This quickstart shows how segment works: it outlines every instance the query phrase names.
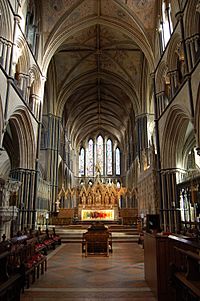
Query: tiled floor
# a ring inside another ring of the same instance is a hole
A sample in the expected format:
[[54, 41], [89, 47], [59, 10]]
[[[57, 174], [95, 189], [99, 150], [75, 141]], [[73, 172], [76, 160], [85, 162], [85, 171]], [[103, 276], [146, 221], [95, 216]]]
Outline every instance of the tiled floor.
[[55, 300], [60, 301], [94, 301], [106, 300], [125, 301], [156, 301], [144, 280], [143, 249], [136, 243], [114, 243], [113, 248], [113, 252], [109, 257], [97, 256], [90, 256], [88, 257], [82, 256], [80, 243], [75, 243], [71, 244], [63, 244], [48, 256], [48, 271], [28, 289], [22, 296], [21, 301], [51, 301]]

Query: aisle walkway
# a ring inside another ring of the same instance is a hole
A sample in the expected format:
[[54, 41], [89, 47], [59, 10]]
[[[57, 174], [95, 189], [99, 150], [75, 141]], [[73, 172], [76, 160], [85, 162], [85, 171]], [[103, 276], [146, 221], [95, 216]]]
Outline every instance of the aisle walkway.
[[21, 301], [51, 301], [55, 300], [60, 301], [108, 301], [124, 301], [128, 300], [139, 301], [156, 301], [144, 280], [143, 250], [137, 243], [115, 243], [113, 247], [113, 253], [108, 257], [91, 256], [86, 258], [81, 254], [81, 244], [77, 243], [71, 244], [63, 244], [48, 256], [48, 271], [38, 281], [22, 294]]

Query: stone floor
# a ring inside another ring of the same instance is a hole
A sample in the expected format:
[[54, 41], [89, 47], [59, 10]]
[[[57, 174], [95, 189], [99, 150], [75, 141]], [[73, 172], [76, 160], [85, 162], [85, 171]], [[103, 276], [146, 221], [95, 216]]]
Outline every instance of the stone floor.
[[113, 243], [113, 252], [109, 257], [97, 256], [90, 256], [88, 257], [82, 256], [80, 243], [68, 243], [60, 246], [54, 251], [48, 255], [48, 268], [46, 273], [42, 276], [28, 289], [21, 295], [21, 301], [51, 301], [55, 300], [60, 301], [99, 301], [103, 300], [118, 301], [126, 301], [130, 300], [137, 301], [156, 301], [152, 293], [144, 280], [143, 249], [136, 243]]

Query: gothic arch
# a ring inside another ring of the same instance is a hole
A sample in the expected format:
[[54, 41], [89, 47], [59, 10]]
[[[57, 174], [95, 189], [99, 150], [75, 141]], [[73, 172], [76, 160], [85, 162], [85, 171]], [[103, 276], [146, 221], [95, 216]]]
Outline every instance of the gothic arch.
[[178, 105], [174, 105], [171, 109], [166, 119], [165, 126], [162, 134], [161, 153], [161, 160], [163, 169], [168, 168], [183, 168], [184, 163], [183, 162], [184, 158], [184, 154], [182, 153], [182, 149], [183, 149], [189, 134], [193, 129], [192, 125], [190, 122], [190, 114]]
[[140, 21], [129, 9], [124, 7], [123, 4], [117, 3], [118, 6], [122, 8], [125, 13], [131, 18], [134, 24], [134, 28], [129, 26], [124, 22], [118, 19], [102, 17], [101, 18], [93, 17], [88, 17], [83, 21], [74, 24], [70, 26], [65, 26], [65, 20], [69, 13], [68, 11], [62, 18], [62, 21], [54, 27], [47, 41], [45, 46], [45, 50], [43, 58], [42, 67], [43, 73], [46, 74], [51, 59], [56, 52], [59, 47], [64, 43], [66, 39], [78, 32], [84, 29], [97, 24], [104, 25], [111, 28], [115, 28], [136, 42], [141, 49], [144, 53], [150, 66], [150, 70], [154, 70], [154, 61], [153, 56], [152, 47], [149, 42], [148, 37], [144, 32], [144, 30]]
[[19, 68], [19, 72], [21, 72], [27, 74], [29, 69], [30, 63], [30, 58], [29, 53], [26, 42], [23, 37], [18, 37], [16, 44], [19, 50], [19, 55], [17, 63]]
[[30, 80], [30, 86], [32, 86], [32, 93], [36, 95], [40, 95], [41, 85], [41, 76], [39, 72], [38, 67], [36, 65], [32, 65], [29, 70], [28, 72]]
[[27, 89], [28, 95], [27, 100], [30, 108], [36, 117], [37, 118], [39, 118], [40, 103], [41, 89], [41, 78], [40, 74], [36, 65], [34, 65], [29, 69], [28, 76], [29, 76], [28, 81], [29, 81]]
[[190, 37], [195, 34], [200, 33], [200, 27], [199, 29], [200, 23], [200, 12], [197, 12], [196, 5], [197, 7], [198, 0], [194, 0], [192, 1], [188, 1], [187, 9], [185, 17], [185, 32], [186, 38]]
[[[31, 169], [31, 170], [35, 169], [35, 142], [33, 129], [30, 118], [29, 114], [26, 110], [25, 108], [19, 108], [14, 111], [14, 113], [10, 116], [9, 123], [9, 130], [8, 128], [10, 138], [10, 142], [14, 143], [17, 149], [16, 151], [18, 154], [19, 158], [16, 158], [15, 151], [15, 149], [8, 149], [8, 153], [13, 156], [14, 156], [15, 161], [11, 160], [12, 164], [12, 168], [21, 167], [19, 168]], [[9, 147], [9, 143], [7, 143], [7, 148]]]
[[10, 41], [12, 41], [12, 29], [11, 14], [8, 5], [8, 1], [6, 0], [1, 0], [0, 3], [0, 37], [2, 37]]
[[177, 69], [177, 64], [178, 52], [177, 52], [178, 50], [181, 46], [181, 36], [177, 33], [171, 38], [170, 42], [169, 49], [168, 49], [167, 62], [169, 70], [167, 71], [172, 71]]
[[165, 61], [163, 61], [159, 66], [157, 70], [156, 77], [156, 93], [158, 93], [164, 90], [165, 88], [165, 78], [167, 74], [168, 70], [168, 67]]

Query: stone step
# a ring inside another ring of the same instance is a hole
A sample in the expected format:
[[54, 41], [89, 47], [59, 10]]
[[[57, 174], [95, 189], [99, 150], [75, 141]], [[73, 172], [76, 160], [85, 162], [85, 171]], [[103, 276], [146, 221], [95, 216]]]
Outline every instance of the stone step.
[[[133, 239], [129, 238], [128, 239], [122, 238], [115, 238], [117, 239], [112, 239], [112, 244], [117, 243], [138, 243], [138, 238], [131, 238]], [[77, 239], [63, 238], [62, 241], [62, 243], [80, 243], [80, 244], [82, 243], [82, 239], [76, 238]]]
[[[83, 233], [87, 232], [88, 226], [89, 225], [71, 225], [67, 226], [57, 226], [55, 227], [56, 233], [57, 234], [61, 237], [61, 241], [64, 243], [81, 243], [82, 241]], [[113, 243], [118, 242], [138, 242], [139, 236], [139, 234], [137, 228], [133, 226], [121, 225], [109, 225], [108, 228], [109, 230], [112, 234], [112, 241]], [[52, 227], [51, 225], [50, 228]]]

